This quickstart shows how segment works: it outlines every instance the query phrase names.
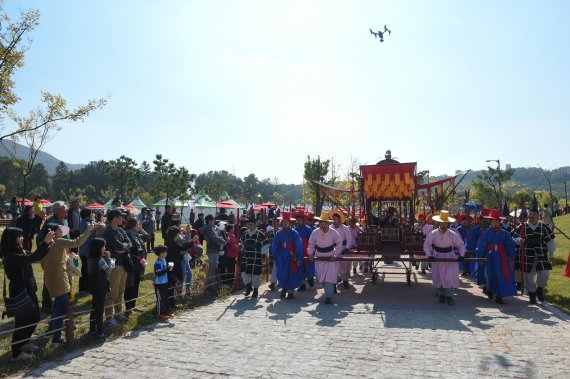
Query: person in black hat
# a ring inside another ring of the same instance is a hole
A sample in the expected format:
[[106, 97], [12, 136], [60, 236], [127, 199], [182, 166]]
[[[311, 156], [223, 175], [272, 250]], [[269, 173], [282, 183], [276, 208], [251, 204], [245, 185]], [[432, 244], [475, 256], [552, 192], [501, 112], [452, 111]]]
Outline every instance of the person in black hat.
[[266, 248], [268, 254], [269, 250], [267, 237], [263, 232], [257, 229], [256, 218], [249, 218], [247, 221], [247, 231], [240, 236], [240, 244], [242, 256], [239, 260], [241, 273], [243, 282], [247, 285], [245, 296], [249, 296], [253, 290], [252, 298], [258, 298], [258, 289], [260, 285], [260, 277], [263, 266], [263, 258], [262, 249]]
[[107, 212], [107, 216], [108, 224], [103, 234], [106, 244], [107, 249], [111, 254], [111, 258], [115, 259], [115, 269], [110, 273], [109, 277], [111, 290], [107, 294], [105, 304], [105, 315], [109, 326], [115, 326], [117, 321], [122, 322], [126, 321], [126, 316], [121, 314], [123, 298], [126, 285], [128, 262], [125, 266], [125, 258], [132, 246], [131, 242], [125, 230], [118, 226], [123, 224], [124, 213], [119, 209], [112, 209]]
[[535, 205], [528, 213], [528, 220], [523, 224], [517, 227], [514, 233], [515, 241], [518, 246], [518, 258], [516, 264], [516, 268], [520, 271], [523, 267], [521, 246], [524, 242], [524, 272], [525, 286], [529, 296], [529, 300], [530, 304], [537, 304], [537, 299], [544, 302], [544, 288], [546, 288], [552, 266], [552, 262], [556, 250], [556, 246], [554, 240], [555, 236], [552, 229], [547, 225], [538, 220], [538, 210]]

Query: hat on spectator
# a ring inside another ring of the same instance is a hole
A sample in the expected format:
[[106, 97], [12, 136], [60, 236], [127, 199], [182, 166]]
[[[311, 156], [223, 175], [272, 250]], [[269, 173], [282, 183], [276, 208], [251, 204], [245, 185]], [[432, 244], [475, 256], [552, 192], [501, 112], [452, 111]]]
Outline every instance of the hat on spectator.
[[107, 219], [110, 221], [116, 217], [120, 216], [123, 217], [127, 215], [119, 209], [112, 209], [107, 212]]

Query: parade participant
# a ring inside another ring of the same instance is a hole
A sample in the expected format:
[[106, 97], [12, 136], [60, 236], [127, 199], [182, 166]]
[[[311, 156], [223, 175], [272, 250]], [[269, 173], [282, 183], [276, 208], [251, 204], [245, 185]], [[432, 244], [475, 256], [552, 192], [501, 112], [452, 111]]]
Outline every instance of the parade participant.
[[[466, 244], [472, 229], [470, 225], [472, 217], [466, 214], [459, 215], [459, 222], [460, 224], [457, 229], [457, 234], [461, 237], [462, 241]], [[460, 262], [459, 266], [462, 271], [461, 276], [465, 277], [470, 275], [470, 265], [464, 262]]]
[[386, 213], [383, 218], [379, 220], [379, 226], [382, 227], [396, 227], [399, 225], [398, 218], [396, 214], [396, 208], [395, 208], [391, 206], [387, 209]]
[[268, 240], [268, 244], [270, 248], [269, 258], [269, 262], [272, 269], [269, 288], [271, 291], [275, 291], [277, 284], [277, 269], [275, 260], [273, 255], [272, 246], [272, 242], [275, 235], [280, 227], [280, 220], [275, 217], [272, 220], [272, 225], [267, 226], [266, 231], [266, 235]]
[[501, 224], [501, 228], [509, 233], [512, 233], [513, 229], [513, 227], [511, 223], [510, 223], [508, 219], [510, 215], [509, 212], [506, 202], [505, 202], [503, 207], [502, 214], [503, 217], [500, 222]]
[[[446, 210], [442, 210], [439, 215], [432, 217], [438, 223], [438, 229], [431, 231], [427, 236], [423, 246], [424, 251], [429, 260], [433, 261], [438, 258], [454, 258], [458, 255], [458, 261], [463, 261], [465, 252], [465, 246], [463, 241], [457, 233], [449, 229], [449, 224], [455, 222], [456, 219], [449, 217], [449, 212]], [[436, 288], [440, 303], [446, 302], [450, 305], [454, 304], [453, 296], [454, 294], [454, 289], [459, 287], [459, 272], [458, 265], [454, 262], [432, 262], [432, 276], [433, 286]]]
[[[515, 231], [515, 241], [519, 246], [524, 242], [524, 275], [526, 289], [529, 295], [529, 302], [536, 305], [536, 300], [544, 301], [544, 293], [543, 291], [547, 284], [552, 266], [551, 261], [554, 257], [556, 246], [554, 240], [555, 236], [551, 228], [538, 220], [538, 209], [532, 207], [528, 214], [528, 220]], [[520, 260], [521, 256], [519, 247], [519, 252], [518, 267], [522, 267]]]
[[285, 297], [292, 300], [294, 291], [299, 285], [303, 278], [303, 255], [304, 250], [302, 242], [298, 232], [291, 228], [291, 222], [296, 220], [291, 217], [291, 212], [283, 212], [281, 217], [276, 217], [281, 220], [282, 227], [274, 236], [271, 249], [277, 269], [277, 276], [281, 292], [281, 298]]
[[516, 246], [514, 241], [510, 234], [500, 228], [500, 214], [498, 209], [492, 209], [487, 217], [491, 223], [491, 227], [484, 232], [482, 234], [478, 241], [476, 251], [478, 258], [486, 258], [486, 262], [480, 270], [484, 269], [486, 282], [484, 286], [484, 293], [491, 299], [495, 296], [496, 302], [500, 304], [504, 304], [503, 297], [512, 296], [516, 295], [516, 287], [511, 262], [516, 258]]
[[342, 248], [342, 240], [337, 231], [329, 226], [332, 221], [327, 212], [322, 212], [321, 216], [313, 218], [319, 222], [319, 227], [313, 231], [309, 239], [308, 252], [308, 256], [312, 259], [314, 256], [319, 257], [328, 257], [331, 261], [317, 261], [316, 264], [317, 277], [319, 281], [323, 286], [325, 291], [325, 303], [329, 305], [332, 301], [332, 297], [339, 273], [339, 262], [335, 261], [336, 257], [340, 257]]
[[[424, 238], [434, 230], [434, 226], [430, 223], [433, 216], [429, 216], [429, 220], [426, 220], [427, 215], [423, 212], [419, 212], [415, 214], [416, 223], [414, 223], [413, 229], [414, 233], [420, 233], [424, 235]], [[421, 273], [425, 275], [427, 270], [429, 266], [429, 263], [423, 260], [419, 266], [416, 262], [415, 269], [417, 270], [421, 268]], [[424, 256], [415, 255], [415, 259], [420, 259], [424, 258]]]
[[[483, 208], [477, 221], [477, 224], [473, 227], [471, 232], [466, 241], [466, 249], [468, 255], [475, 252], [479, 238], [489, 227], [489, 221], [486, 217], [490, 214], [490, 210], [486, 208]], [[485, 269], [477, 263], [469, 263], [469, 270], [471, 275], [477, 279], [477, 284], [483, 287], [483, 292], [487, 295], [486, 288]]]
[[316, 275], [315, 262], [305, 258], [309, 257], [307, 256], [308, 241], [312, 232], [313, 232], [313, 228], [305, 224], [305, 219], [306, 215], [305, 215], [304, 211], [299, 211], [296, 216], [296, 221], [297, 225], [295, 229], [299, 235], [301, 239], [303, 247], [303, 257], [301, 269], [303, 271], [302, 280], [298, 290], [303, 292], [306, 288], [305, 279], [307, 280], [311, 289], [314, 285], [314, 278]]
[[[352, 247], [356, 246], [358, 242], [358, 236], [361, 232], [360, 228], [357, 225], [356, 219], [351, 217], [349, 221], [349, 230], [351, 234], [352, 238]], [[368, 272], [368, 262], [360, 261], [352, 261], [353, 274], [357, 274], [356, 273], [358, 267], [360, 272], [364, 270], [364, 274]]]
[[262, 249], [266, 245], [268, 250], [266, 235], [261, 231], [257, 229], [256, 221], [255, 217], [247, 219], [247, 230], [240, 237], [240, 245], [242, 253], [242, 256], [240, 260], [240, 269], [243, 281], [246, 286], [245, 297], [252, 293], [252, 298], [258, 298], [258, 289], [260, 285], [260, 277], [263, 266], [263, 258]]
[[[342, 247], [340, 250], [341, 254], [346, 254], [353, 245], [353, 239], [349, 229], [344, 223], [346, 219], [343, 213], [339, 210], [331, 210], [329, 213], [330, 218], [332, 219], [333, 223], [332, 227], [337, 231], [341, 238], [342, 242]], [[346, 261], [339, 264], [339, 269], [340, 279], [342, 282], [345, 289], [349, 289], [348, 279], [352, 263], [351, 261]]]

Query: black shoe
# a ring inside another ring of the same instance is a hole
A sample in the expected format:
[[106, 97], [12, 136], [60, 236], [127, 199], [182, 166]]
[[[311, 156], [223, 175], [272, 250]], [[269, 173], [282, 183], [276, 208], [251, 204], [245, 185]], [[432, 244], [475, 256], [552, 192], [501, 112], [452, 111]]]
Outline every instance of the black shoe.
[[331, 298], [326, 298], [325, 300], [325, 304], [331, 304], [332, 300]]
[[443, 296], [439, 296], [439, 303], [440, 303], [444, 304], [446, 299], [445, 296], [441, 295]]
[[537, 293], [535, 292], [530, 292], [528, 293], [529, 297], [529, 303], [532, 304], [537, 304]]
[[306, 289], [306, 285], [303, 283], [302, 283], [297, 290], [298, 291], [305, 291]]
[[470, 275], [468, 273], [464, 272], [462, 272], [461, 275], [463, 277], [467, 277]]
[[492, 299], [494, 296], [493, 292], [491, 291], [486, 287], [484, 287], [483, 291], [486, 296], [490, 299]]
[[258, 296], [258, 288], [254, 288], [253, 291], [251, 298], [257, 298]]
[[285, 297], [287, 293], [285, 289], [281, 290], [280, 296], [281, 298], [285, 298]]
[[293, 293], [288, 293], [286, 299], [289, 300], [293, 299], [294, 295], [293, 297]]
[[253, 289], [251, 283], [249, 284], [247, 284], [245, 295], [245, 296], [249, 296]]
[[353, 267], [353, 275], [356, 275], [357, 269], [356, 267]]
[[349, 286], [348, 280], [343, 280], [343, 286], [346, 290], [347, 288], [348, 290]]
[[312, 288], [314, 285], [314, 278], [312, 277], [310, 277], [307, 279], [310, 287]]
[[544, 302], [545, 301], [543, 289], [544, 288], [538, 287], [536, 293], [537, 297], [540, 302]]
[[424, 276], [426, 274], [426, 270], [424, 269], [422, 269], [421, 272]]
[[420, 266], [416, 264], [415, 267], [416, 270], [418, 271], [420, 267]]
[[336, 284], [334, 284], [334, 286], [333, 293], [336, 294], [338, 293]]
[[275, 291], [276, 288], [276, 284], [274, 283], [270, 283], [269, 288], [271, 291]]
[[505, 304], [505, 303], [502, 298], [502, 297], [497, 296], [495, 301], [496, 301], [497, 304]]
[[446, 300], [448, 305], [454, 305], [454, 301], [452, 297], [445, 297], [445, 301]]
[[516, 284], [516, 288], [517, 292], [522, 290], [522, 283], [517, 282]]

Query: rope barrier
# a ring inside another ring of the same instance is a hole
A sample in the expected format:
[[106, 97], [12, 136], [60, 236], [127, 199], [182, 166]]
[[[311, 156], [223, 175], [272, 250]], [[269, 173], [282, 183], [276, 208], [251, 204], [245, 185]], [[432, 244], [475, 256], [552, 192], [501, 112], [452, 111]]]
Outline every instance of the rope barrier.
[[[69, 321], [66, 314], [52, 318], [40, 320], [38, 322], [29, 324], [16, 328], [0, 331], [0, 335], [10, 334], [16, 331], [39, 325], [42, 323], [48, 323], [54, 320], [63, 319], [63, 322]], [[105, 305], [104, 309], [118, 305], [121, 305], [126, 302], [136, 301], [150, 296], [154, 296], [156, 292], [151, 292], [126, 301], [121, 301], [120, 303], [116, 303]], [[66, 329], [65, 325], [64, 327], [59, 329], [44, 333], [37, 336], [34, 338], [41, 338], [58, 331], [62, 331]], [[92, 309], [74, 312], [73, 317], [92, 313]], [[168, 288], [168, 290], [175, 290], [185, 283], [177, 284]], [[203, 288], [205, 289], [211, 286], [217, 285], [219, 283], [216, 282], [205, 285]], [[214, 279], [218, 277], [218, 275], [212, 275], [214, 276], [205, 277], [204, 280]], [[17, 343], [30, 340], [30, 338], [12, 342], [11, 344], [17, 344]], [[168, 299], [177, 297], [180, 295], [176, 293], [173, 295], [168, 297]], [[88, 321], [78, 321], [77, 324], [85, 323]], [[89, 322], [94, 321], [90, 319]]]

